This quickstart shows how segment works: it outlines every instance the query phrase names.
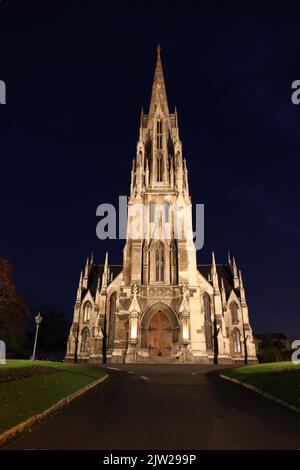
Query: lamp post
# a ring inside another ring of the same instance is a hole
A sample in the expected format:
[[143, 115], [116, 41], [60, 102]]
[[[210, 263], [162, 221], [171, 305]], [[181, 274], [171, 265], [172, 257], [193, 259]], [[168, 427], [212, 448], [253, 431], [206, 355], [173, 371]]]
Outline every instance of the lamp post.
[[79, 334], [79, 321], [76, 325], [74, 322], [72, 329], [72, 332], [75, 339], [75, 344], [74, 359], [74, 363], [77, 363], [78, 361], [78, 352]]
[[37, 343], [38, 333], [39, 327], [43, 318], [39, 312], [37, 316], [35, 316], [36, 328], [35, 338], [33, 352], [32, 356], [32, 360], [35, 360], [36, 347]]

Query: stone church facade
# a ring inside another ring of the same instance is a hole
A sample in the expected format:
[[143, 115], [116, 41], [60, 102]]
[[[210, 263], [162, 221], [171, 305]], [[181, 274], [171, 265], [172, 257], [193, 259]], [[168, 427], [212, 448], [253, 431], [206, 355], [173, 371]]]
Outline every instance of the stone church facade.
[[[180, 139], [176, 109], [172, 115], [169, 111], [159, 47], [148, 115], [142, 112], [135, 159], [132, 166], [130, 194], [128, 201], [128, 218], [127, 237], [123, 253], [123, 264], [119, 266], [110, 266], [107, 253], [104, 265], [94, 263], [93, 257], [87, 261], [79, 280], [72, 324], [67, 346], [66, 361], [105, 362], [117, 363], [124, 362], [225, 363], [256, 363], [255, 345], [249, 319], [248, 308], [241, 274], [234, 259], [228, 255], [228, 264], [217, 264], [213, 252], [211, 265], [197, 265], [196, 250], [193, 240], [191, 202], [189, 191], [187, 166]], [[131, 231], [137, 207], [143, 214], [139, 230]], [[178, 237], [178, 225], [184, 228]]]

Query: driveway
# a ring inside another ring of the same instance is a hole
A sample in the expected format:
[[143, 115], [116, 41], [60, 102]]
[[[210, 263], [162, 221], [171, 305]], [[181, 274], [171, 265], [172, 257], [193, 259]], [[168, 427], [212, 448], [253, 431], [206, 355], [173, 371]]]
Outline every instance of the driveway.
[[219, 366], [146, 364], [108, 366], [109, 379], [92, 390], [66, 408], [35, 428], [29, 433], [19, 438], [5, 448], [12, 449], [137, 449], [183, 449], [300, 449], [299, 422], [299, 415], [248, 390], [222, 380], [218, 376]]

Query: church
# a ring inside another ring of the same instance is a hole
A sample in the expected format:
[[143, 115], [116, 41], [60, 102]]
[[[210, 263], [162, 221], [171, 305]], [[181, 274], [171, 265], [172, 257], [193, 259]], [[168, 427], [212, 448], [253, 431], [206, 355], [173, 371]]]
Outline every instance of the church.
[[[148, 114], [142, 113], [135, 157], [131, 172], [130, 195], [128, 199], [128, 225], [122, 265], [110, 265], [107, 252], [104, 265], [95, 264], [93, 257], [88, 258], [79, 280], [72, 324], [67, 345], [66, 361], [97, 363], [201, 363], [205, 364], [256, 363], [257, 359], [242, 276], [234, 257], [228, 256], [228, 264], [218, 264], [213, 252], [210, 265], [198, 265], [192, 229], [191, 198], [189, 192], [187, 163], [183, 156], [183, 149], [179, 134], [177, 112], [170, 113], [168, 103], [159, 45]], [[130, 231], [135, 207], [143, 208], [143, 229], [139, 231]], [[178, 237], [178, 218], [184, 228]]]

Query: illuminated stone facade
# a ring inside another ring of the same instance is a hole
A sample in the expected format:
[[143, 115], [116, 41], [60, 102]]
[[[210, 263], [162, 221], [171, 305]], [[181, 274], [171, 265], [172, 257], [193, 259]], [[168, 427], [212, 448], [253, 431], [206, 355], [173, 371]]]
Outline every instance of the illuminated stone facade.
[[[148, 114], [142, 113], [136, 153], [132, 168], [130, 194], [128, 201], [128, 227], [132, 227], [132, 221], [136, 207], [142, 207], [145, 216], [143, 228], [138, 235], [128, 229], [122, 266], [110, 266], [107, 254], [104, 265], [98, 265], [88, 259], [79, 282], [72, 326], [68, 342], [66, 360], [97, 362], [192, 362], [209, 363], [256, 362], [255, 346], [249, 320], [247, 303], [241, 275], [234, 260], [228, 257], [228, 264], [217, 265], [213, 253], [211, 265], [197, 265], [196, 250], [193, 242], [191, 200], [189, 192], [187, 164], [183, 156], [182, 143], [179, 136], [177, 113], [170, 114], [169, 110], [159, 48], [158, 49], [150, 106]], [[178, 237], [178, 225], [185, 227], [182, 236]]]

